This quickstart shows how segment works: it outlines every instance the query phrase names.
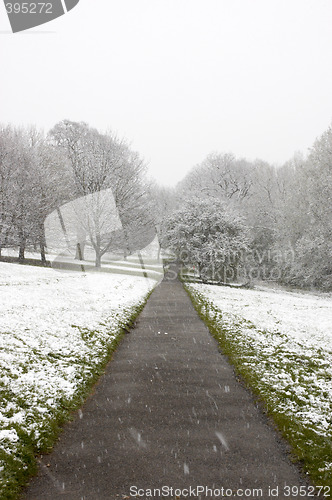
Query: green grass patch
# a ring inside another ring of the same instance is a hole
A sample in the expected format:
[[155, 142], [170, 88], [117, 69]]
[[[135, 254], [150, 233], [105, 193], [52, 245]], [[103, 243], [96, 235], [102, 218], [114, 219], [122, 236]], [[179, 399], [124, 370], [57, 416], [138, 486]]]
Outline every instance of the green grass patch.
[[[287, 342], [287, 336], [277, 333], [260, 331], [250, 322], [237, 318], [232, 322], [202, 294], [189, 285], [183, 284], [196, 310], [218, 342], [221, 350], [228, 358], [244, 382], [251, 390], [263, 406], [264, 410], [274, 421], [278, 428], [291, 446], [293, 461], [299, 463], [315, 485], [330, 488], [329, 493], [332, 494], [332, 441], [331, 437], [332, 411], [329, 395], [326, 390], [331, 381], [322, 352], [292, 350]], [[320, 401], [326, 433], [322, 427], [322, 422], [316, 422], [310, 413], [310, 407], [317, 416], [320, 410], [316, 403]]]
[[[28, 401], [24, 394], [20, 399], [16, 397], [15, 402], [20, 408], [29, 408], [29, 416], [36, 425], [38, 430], [37, 434], [29, 434], [23, 430], [19, 423], [11, 424], [11, 429], [16, 430], [19, 439], [17, 443], [5, 442], [4, 449], [0, 449], [0, 463], [4, 464], [0, 470], [0, 499], [9, 500], [16, 500], [29, 480], [37, 471], [37, 459], [38, 455], [50, 452], [58, 437], [65, 423], [75, 418], [76, 412], [82, 405], [103, 373], [113, 354], [120, 342], [124, 334], [132, 328], [135, 320], [144, 307], [147, 300], [151, 293], [137, 306], [127, 310], [124, 319], [120, 320], [118, 330], [110, 332], [110, 340], [97, 339], [101, 346], [98, 350], [100, 354], [92, 359], [88, 360], [82, 355], [81, 362], [81, 368], [76, 375], [81, 381], [73, 397], [67, 398], [60, 396], [55, 407], [49, 407], [41, 420], [39, 412], [34, 412], [34, 401]], [[94, 342], [96, 332], [81, 328], [80, 333], [87, 344]], [[0, 395], [3, 401], [10, 403], [13, 399], [13, 395], [0, 384]], [[58, 362], [59, 356], [54, 356], [54, 363]], [[11, 416], [9, 408], [7, 416]]]

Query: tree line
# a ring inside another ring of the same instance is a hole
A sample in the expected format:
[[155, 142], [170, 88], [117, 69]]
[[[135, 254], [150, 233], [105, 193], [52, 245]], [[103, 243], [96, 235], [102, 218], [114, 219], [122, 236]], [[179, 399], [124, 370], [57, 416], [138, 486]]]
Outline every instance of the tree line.
[[[299, 287], [312, 287], [328, 290], [332, 290], [332, 125], [314, 143], [306, 157], [296, 153], [293, 158], [278, 168], [260, 160], [251, 162], [228, 154], [213, 153], [192, 169], [178, 185], [172, 195], [172, 208], [164, 222], [164, 244], [180, 255], [184, 264], [193, 263], [203, 279], [213, 278], [219, 282], [238, 278], [239, 271], [243, 279], [269, 280]], [[187, 240], [186, 251], [184, 244], [183, 238]]]
[[18, 261], [24, 261], [26, 249], [39, 250], [42, 262], [46, 263], [47, 244], [45, 234], [45, 222], [51, 213], [57, 213], [62, 229], [69, 242], [68, 223], [63, 217], [61, 207], [75, 203], [75, 209], [70, 216], [75, 218], [76, 242], [76, 258], [83, 260], [85, 247], [88, 243], [94, 250], [96, 257], [96, 266], [100, 268], [102, 256], [111, 249], [121, 250], [125, 255], [145, 245], [147, 239], [152, 241], [154, 228], [150, 199], [145, 179], [146, 165], [137, 152], [133, 151], [125, 140], [120, 140], [111, 132], [101, 133], [87, 124], [64, 120], [54, 126], [46, 136], [33, 127], [17, 128], [9, 126], [0, 126], [0, 251], [6, 247], [18, 248]]
[[236, 157], [230, 153], [212, 153], [201, 163], [195, 166], [175, 188], [164, 188], [147, 180], [145, 163], [138, 153], [132, 150], [126, 141], [115, 136], [112, 132], [102, 133], [85, 123], [65, 120], [58, 123], [45, 135], [33, 127], [17, 128], [10, 126], [0, 126], [0, 251], [6, 247], [17, 248], [19, 261], [24, 261], [26, 249], [39, 250], [41, 261], [46, 263], [47, 247], [45, 231], [50, 215], [55, 213], [68, 245], [73, 248], [76, 259], [83, 260], [86, 246], [94, 250], [97, 268], [101, 265], [101, 258], [109, 251], [120, 251], [126, 257], [150, 243], [156, 234], [162, 247], [176, 255], [185, 265], [194, 267], [203, 280], [213, 279], [220, 282], [242, 279], [255, 280], [270, 280], [301, 287], [314, 287], [326, 290], [332, 290], [332, 125], [314, 143], [307, 156], [297, 154], [282, 166], [277, 168], [262, 160], [250, 161]]

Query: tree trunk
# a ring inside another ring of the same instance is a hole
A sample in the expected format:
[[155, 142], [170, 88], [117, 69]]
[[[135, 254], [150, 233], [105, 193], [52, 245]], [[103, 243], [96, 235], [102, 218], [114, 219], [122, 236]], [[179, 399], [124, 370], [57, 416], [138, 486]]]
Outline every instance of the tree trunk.
[[41, 262], [44, 264], [46, 264], [46, 260], [45, 247], [41, 242], [40, 244], [40, 248]]
[[84, 253], [86, 242], [86, 234], [84, 230], [78, 226], [77, 231], [77, 239], [76, 252], [75, 259], [78, 260], [84, 260]]
[[130, 255], [130, 250], [129, 239], [128, 234], [125, 228], [123, 228], [124, 240], [124, 260], [127, 260], [127, 256]]
[[56, 208], [58, 216], [63, 233], [65, 238], [68, 249], [70, 247], [70, 243], [67, 232], [66, 228], [62, 215], [61, 211], [59, 207]]
[[101, 266], [101, 256], [102, 258], [101, 249], [101, 238], [99, 234], [97, 234], [96, 237], [95, 253], [96, 253], [95, 267], [98, 268], [102, 267]]
[[25, 241], [23, 242], [24, 241], [20, 242], [19, 251], [19, 261], [22, 262], [25, 260]]
[[96, 251], [96, 255], [95, 266], [97, 268], [101, 268], [101, 256], [99, 251]]
[[45, 230], [44, 223], [41, 223], [39, 229], [39, 243], [41, 259], [41, 262], [45, 264], [46, 262], [46, 255], [45, 251], [46, 245]]
[[25, 260], [25, 254], [26, 238], [22, 229], [23, 228], [19, 228], [18, 232], [19, 240], [19, 258], [18, 256], [19, 262], [21, 262]]
[[153, 226], [155, 227], [156, 236], [158, 245], [157, 255], [157, 259], [158, 263], [160, 262], [161, 250], [161, 243], [160, 245], [161, 238], [159, 238], [160, 231], [160, 227], [157, 225]]
[[141, 252], [138, 252], [138, 254], [142, 270], [143, 270], [143, 276], [146, 278], [148, 278], [148, 274], [146, 272], [144, 262], [142, 257]]
[[5, 232], [1, 242], [0, 249], [0, 257], [2, 257], [2, 249], [7, 247], [6, 246], [8, 241], [9, 231], [10, 233], [10, 226]]
[[85, 243], [81, 242], [78, 242], [76, 246], [76, 249], [75, 260], [78, 260], [83, 261], [84, 259], [84, 255]]

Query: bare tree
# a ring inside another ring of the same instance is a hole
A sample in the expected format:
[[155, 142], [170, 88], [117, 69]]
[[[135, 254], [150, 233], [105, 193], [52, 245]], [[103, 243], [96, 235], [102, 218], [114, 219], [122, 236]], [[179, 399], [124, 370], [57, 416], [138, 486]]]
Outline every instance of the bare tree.
[[145, 247], [154, 239], [156, 232], [153, 215], [153, 206], [149, 188], [149, 184], [145, 176], [146, 170], [146, 165], [137, 152], [133, 152], [126, 143], [121, 143], [121, 159], [117, 166], [113, 171], [111, 182], [112, 190], [119, 213], [123, 228], [123, 249], [125, 258], [132, 253]]
[[[121, 233], [120, 243], [124, 248], [125, 255], [130, 254], [138, 244], [138, 233], [142, 239], [152, 225], [149, 219], [151, 213], [144, 176], [146, 166], [137, 153], [132, 151], [126, 143], [117, 139], [111, 132], [103, 134], [83, 123], [64, 121], [55, 126], [49, 134], [57, 146], [65, 151], [75, 182], [77, 197], [81, 196], [88, 204], [85, 210], [81, 209], [81, 221], [77, 226], [78, 239], [77, 246], [77, 257], [84, 259], [83, 251], [86, 241], [90, 242], [96, 253], [96, 267], [100, 266], [101, 257], [112, 247], [114, 236], [114, 230]], [[114, 222], [111, 216], [110, 199], [114, 197], [116, 209], [122, 226], [121, 230]], [[108, 193], [108, 202], [103, 193]]]
[[149, 190], [149, 194], [151, 199], [152, 207], [153, 221], [156, 233], [158, 237], [158, 246], [157, 257], [158, 263], [160, 260], [161, 248], [162, 248], [161, 244], [165, 237], [166, 226], [165, 222], [170, 213], [174, 211], [177, 205], [176, 194], [175, 188], [167, 187], [160, 186], [155, 183], [150, 183]]
[[187, 193], [196, 194], [206, 197], [211, 197], [223, 200], [227, 200], [235, 205], [248, 196], [252, 184], [250, 168], [250, 164], [244, 159], [237, 159], [231, 154], [224, 154], [212, 153], [200, 164], [195, 167], [186, 177], [179, 186], [181, 194]]
[[19, 246], [19, 260], [23, 261], [25, 257], [26, 245], [39, 246], [42, 261], [46, 262], [45, 246], [44, 222], [47, 216], [56, 206], [61, 205], [68, 195], [68, 177], [63, 167], [57, 151], [46, 141], [44, 136], [33, 127], [19, 128], [6, 127], [0, 130], [0, 174], [1, 184], [0, 193], [1, 215], [1, 245], [6, 244], [10, 240], [11, 246]]
[[9, 126], [0, 126], [0, 257], [2, 248], [8, 243], [8, 239], [10, 234], [14, 215], [14, 178], [18, 155], [17, 146], [15, 138], [15, 131]]
[[[120, 162], [120, 147], [121, 145], [117, 139], [110, 134], [106, 135], [100, 134], [97, 130], [90, 127], [84, 122], [79, 123], [65, 120], [56, 125], [50, 132], [50, 136], [56, 145], [65, 152], [69, 166], [74, 180], [75, 188], [72, 194], [72, 199], [92, 194], [107, 189], [111, 186], [111, 176], [112, 172]], [[76, 259], [84, 260], [84, 250], [86, 243], [87, 234], [85, 230], [85, 224], [78, 224], [77, 232]]]

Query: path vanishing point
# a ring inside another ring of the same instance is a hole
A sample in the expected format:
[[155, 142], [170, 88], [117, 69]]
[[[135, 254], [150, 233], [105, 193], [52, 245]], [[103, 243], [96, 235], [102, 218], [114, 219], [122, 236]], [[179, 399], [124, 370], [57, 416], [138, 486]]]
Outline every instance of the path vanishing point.
[[23, 495], [23, 500], [116, 500], [135, 497], [145, 499], [174, 498], [223, 498], [302, 499], [308, 496], [287, 496], [287, 486], [308, 486], [303, 475], [290, 460], [286, 445], [257, 406], [252, 395], [237, 379], [232, 368], [194, 309], [188, 296], [178, 280], [170, 280], [168, 276], [156, 287], [130, 334], [125, 336], [95, 389], [73, 421], [66, 425], [52, 453], [40, 458], [39, 475], [33, 479]]

